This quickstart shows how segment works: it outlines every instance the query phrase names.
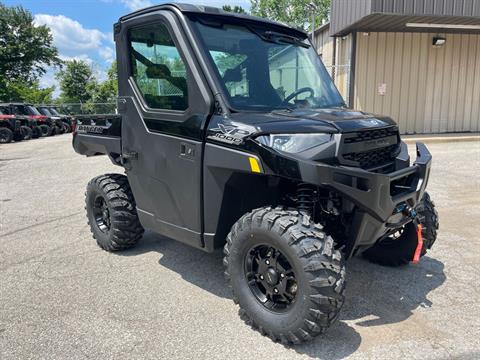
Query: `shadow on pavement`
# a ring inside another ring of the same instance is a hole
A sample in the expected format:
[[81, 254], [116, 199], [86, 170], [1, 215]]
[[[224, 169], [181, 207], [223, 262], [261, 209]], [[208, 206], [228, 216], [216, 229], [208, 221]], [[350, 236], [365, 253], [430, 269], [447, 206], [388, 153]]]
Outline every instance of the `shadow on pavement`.
[[[428, 299], [429, 292], [441, 286], [446, 279], [443, 263], [427, 256], [419, 264], [395, 268], [381, 267], [360, 258], [350, 259], [347, 265], [347, 278], [346, 301], [338, 321], [323, 335], [308, 343], [292, 347], [296, 352], [315, 358], [328, 359], [342, 359], [354, 353], [361, 344], [361, 336], [351, 325], [358, 327], [370, 327], [401, 322], [409, 318], [417, 307], [429, 307], [433, 305]], [[120, 253], [124, 256], [133, 256], [154, 251], [161, 254], [159, 264], [181, 275], [183, 279], [219, 297], [232, 299], [223, 277], [222, 252], [208, 253], [160, 236], [147, 232], [136, 248]]]

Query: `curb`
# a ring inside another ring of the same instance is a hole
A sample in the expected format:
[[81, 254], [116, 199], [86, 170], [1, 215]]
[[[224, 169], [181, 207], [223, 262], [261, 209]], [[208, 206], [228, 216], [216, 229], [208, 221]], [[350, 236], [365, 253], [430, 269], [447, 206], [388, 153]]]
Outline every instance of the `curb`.
[[459, 142], [469, 142], [480, 141], [480, 133], [479, 135], [463, 136], [437, 136], [417, 137], [413, 137], [403, 136], [401, 140], [408, 144], [415, 144], [416, 142], [435, 143]]

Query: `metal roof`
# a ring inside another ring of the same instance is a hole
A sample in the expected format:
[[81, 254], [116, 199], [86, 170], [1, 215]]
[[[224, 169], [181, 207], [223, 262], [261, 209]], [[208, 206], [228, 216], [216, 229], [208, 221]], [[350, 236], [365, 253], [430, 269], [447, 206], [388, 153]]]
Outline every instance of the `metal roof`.
[[[354, 31], [418, 32], [466, 33], [480, 33], [480, 29], [466, 29], [468, 25], [480, 26], [480, 0], [361, 0], [333, 0], [331, 11], [331, 35], [342, 36]], [[460, 25], [464, 28], [434, 27], [430, 24]], [[427, 24], [422, 26], [405, 26], [409, 24]]]

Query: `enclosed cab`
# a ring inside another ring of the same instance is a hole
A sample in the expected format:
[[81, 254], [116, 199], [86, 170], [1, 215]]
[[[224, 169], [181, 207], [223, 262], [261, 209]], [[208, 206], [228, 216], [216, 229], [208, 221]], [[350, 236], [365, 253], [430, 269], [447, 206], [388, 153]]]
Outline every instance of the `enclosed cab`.
[[102, 175], [92, 180], [87, 187], [87, 215], [94, 236], [101, 248], [112, 251], [124, 249], [136, 243], [146, 229], [207, 251], [224, 248], [225, 275], [248, 323], [274, 339], [288, 343], [305, 341], [320, 333], [335, 320], [344, 301], [345, 260], [360, 253], [375, 262], [390, 265], [399, 265], [417, 261], [435, 241], [438, 221], [432, 202], [425, 191], [430, 173], [431, 156], [424, 144], [417, 144], [416, 160], [411, 164], [407, 147], [400, 139], [398, 127], [392, 119], [348, 109], [304, 32], [275, 22], [246, 15], [226, 13], [216, 8], [174, 4], [166, 4], [141, 10], [121, 18], [114, 28], [117, 56], [119, 89], [118, 114], [99, 119], [87, 116], [78, 118], [72, 145], [78, 153], [89, 156], [107, 154], [113, 163], [123, 167], [127, 175]]

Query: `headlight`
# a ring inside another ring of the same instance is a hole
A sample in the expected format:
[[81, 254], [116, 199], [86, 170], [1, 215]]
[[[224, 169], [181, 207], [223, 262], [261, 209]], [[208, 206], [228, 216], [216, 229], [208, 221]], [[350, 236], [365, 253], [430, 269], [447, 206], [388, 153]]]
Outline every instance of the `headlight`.
[[324, 144], [330, 141], [333, 135], [329, 134], [316, 133], [314, 134], [275, 134], [259, 136], [255, 140], [262, 144], [281, 151], [291, 153], [299, 153], [319, 145]]

